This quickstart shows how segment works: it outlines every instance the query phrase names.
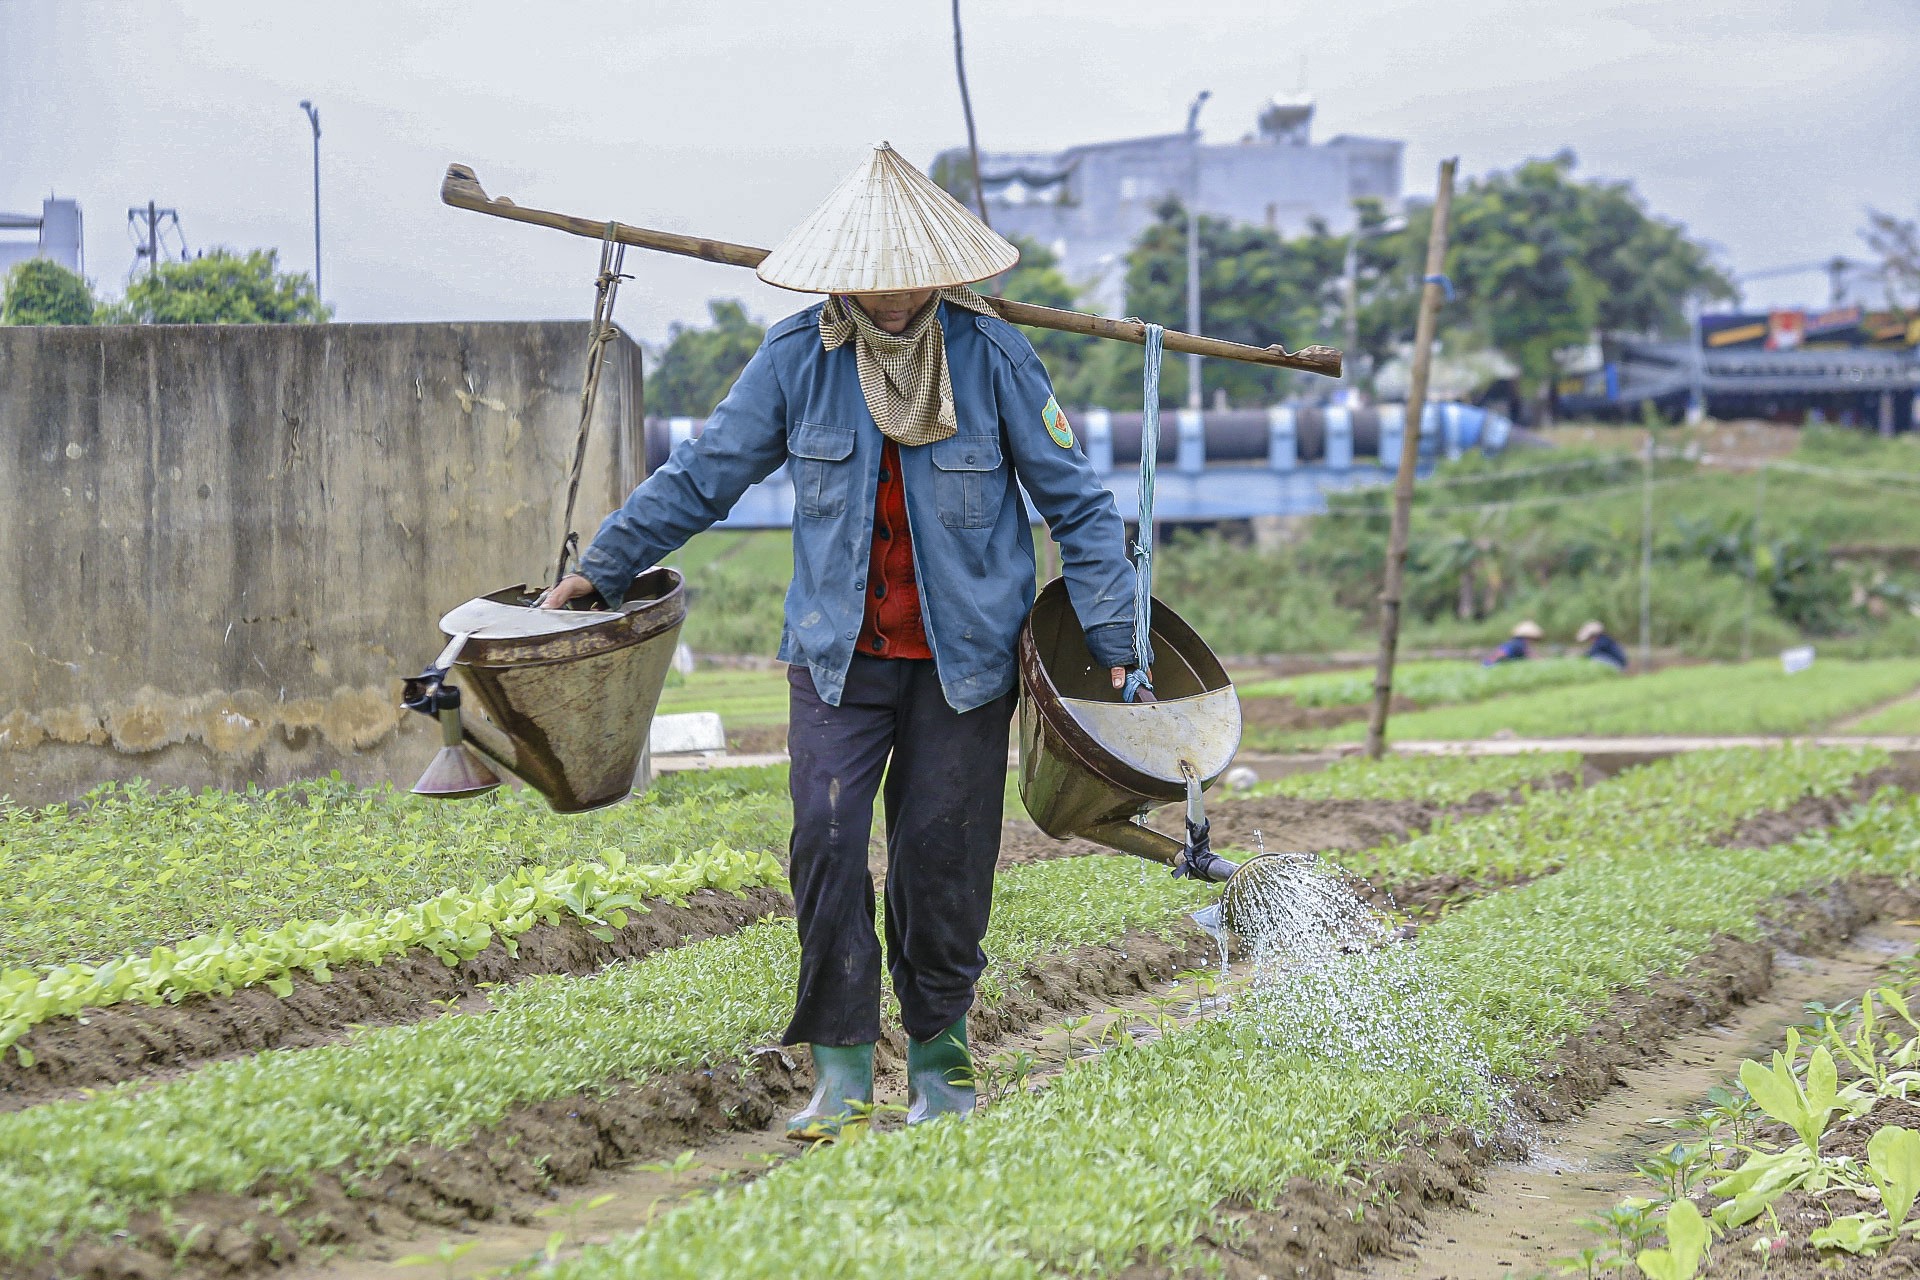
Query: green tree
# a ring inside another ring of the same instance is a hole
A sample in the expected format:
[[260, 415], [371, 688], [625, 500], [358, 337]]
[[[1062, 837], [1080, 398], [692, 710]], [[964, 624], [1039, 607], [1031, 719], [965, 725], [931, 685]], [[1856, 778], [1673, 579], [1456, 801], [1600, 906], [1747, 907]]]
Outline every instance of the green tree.
[[[1112, 357], [1121, 344], [1086, 336], [1045, 329], [1022, 329], [1039, 354], [1054, 383], [1057, 399], [1070, 408], [1113, 402], [1102, 398], [1112, 377]], [[1078, 305], [1075, 290], [1059, 267], [1059, 260], [1050, 249], [1024, 236], [1011, 237], [1021, 254], [1019, 264], [1002, 277], [997, 292], [1010, 299], [1060, 309], [1075, 309]], [[1138, 396], [1137, 363], [1133, 395]]]
[[1732, 280], [1712, 262], [1707, 248], [1688, 239], [1682, 225], [1650, 215], [1630, 183], [1594, 181], [1583, 184], [1584, 220], [1582, 263], [1600, 287], [1596, 318], [1597, 328], [1609, 335], [1672, 336], [1686, 332], [1685, 302], [1689, 295], [1711, 300], [1735, 297]]
[[694, 328], [675, 324], [645, 383], [651, 412], [672, 416], [707, 417], [726, 395], [764, 338], [764, 328], [750, 319], [740, 301], [710, 300], [711, 328]]
[[255, 250], [242, 254], [222, 247], [182, 263], [163, 263], [128, 286], [124, 300], [107, 308], [106, 315], [116, 323], [201, 324], [323, 322], [331, 318], [331, 310], [321, 303], [307, 274], [278, 271], [276, 250]]
[[1564, 152], [1552, 159], [1530, 161], [1509, 173], [1497, 173], [1469, 182], [1454, 208], [1447, 262], [1450, 277], [1467, 298], [1473, 323], [1486, 343], [1505, 354], [1519, 370], [1523, 386], [1545, 406], [1562, 350], [1586, 344], [1595, 330], [1605, 289], [1585, 262], [1586, 237], [1590, 229], [1587, 204], [1579, 185], [1571, 181], [1572, 153]]
[[1882, 263], [1882, 276], [1889, 302], [1894, 306], [1920, 305], [1920, 221], [1899, 218], [1891, 213], [1868, 209], [1868, 226], [1859, 233]]
[[0, 323], [12, 325], [86, 325], [92, 323], [97, 306], [87, 280], [50, 259], [36, 257], [16, 264], [6, 275], [4, 293], [0, 295]]

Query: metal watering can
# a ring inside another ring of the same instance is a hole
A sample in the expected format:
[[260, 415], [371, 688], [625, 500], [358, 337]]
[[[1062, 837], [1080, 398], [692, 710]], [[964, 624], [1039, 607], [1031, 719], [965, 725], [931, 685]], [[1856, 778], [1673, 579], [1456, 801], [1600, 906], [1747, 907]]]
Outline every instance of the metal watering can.
[[[439, 625], [451, 640], [431, 665], [404, 685], [403, 705], [441, 721], [444, 744], [414, 787], [414, 793], [448, 799], [482, 794], [500, 786], [496, 765], [538, 790], [558, 813], [583, 812], [617, 803], [629, 795], [687, 610], [683, 579], [675, 569], [655, 568], [636, 577], [617, 609], [543, 610], [533, 607], [539, 593], [520, 585], [467, 601], [444, 616]], [[457, 667], [472, 701], [463, 706], [462, 689], [446, 682]]]
[[[1242, 722], [1238, 696], [1219, 661], [1192, 627], [1156, 598], [1150, 615], [1156, 701], [1127, 703], [1112, 687], [1108, 670], [1093, 660], [1062, 579], [1054, 579], [1041, 592], [1020, 633], [1018, 654], [1021, 678], [1019, 780], [1022, 799], [1035, 824], [1056, 839], [1075, 836], [1169, 866], [1175, 875], [1224, 883], [1220, 921], [1234, 932], [1262, 878], [1284, 872], [1282, 855], [1268, 854], [1237, 864], [1212, 852], [1202, 794], [1228, 767], [1239, 746]], [[1185, 800], [1185, 841], [1154, 831], [1139, 821], [1147, 811]]]

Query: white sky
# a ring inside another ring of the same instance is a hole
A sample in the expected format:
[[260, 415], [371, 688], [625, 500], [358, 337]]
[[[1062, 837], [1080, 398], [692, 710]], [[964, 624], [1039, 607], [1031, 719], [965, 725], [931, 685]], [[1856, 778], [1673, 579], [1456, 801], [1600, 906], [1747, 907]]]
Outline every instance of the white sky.
[[[87, 274], [117, 294], [131, 263], [124, 211], [150, 197], [178, 210], [190, 246], [279, 247], [286, 266], [312, 267], [310, 135], [297, 100], [313, 98], [321, 113], [325, 288], [342, 321], [585, 317], [595, 244], [440, 206], [437, 183], [449, 160], [472, 164], [491, 193], [548, 208], [765, 245], [779, 238], [881, 137], [922, 165], [963, 137], [945, 0], [511, 0], [0, 0], [0, 210], [33, 211], [49, 191], [80, 199], [87, 224]], [[1319, 106], [1315, 137], [1350, 132], [1405, 139], [1407, 192], [1430, 192], [1437, 160], [1458, 153], [1468, 175], [1572, 146], [1585, 174], [1631, 178], [1658, 212], [1680, 219], [1742, 271], [1864, 252], [1856, 234], [1869, 204], [1913, 216], [1920, 207], [1920, 2], [1831, 0], [1351, 0], [1335, 5], [1294, 0], [963, 0], [970, 77], [983, 148], [1032, 150], [1179, 128], [1194, 91], [1213, 89], [1201, 126], [1215, 142], [1240, 137], [1267, 95], [1296, 87], [1302, 57]], [[805, 299], [761, 287], [745, 271], [634, 252], [618, 318], [631, 333], [657, 340], [673, 321], [703, 321], [708, 297], [741, 297], [763, 319], [795, 310]], [[1754, 283], [1748, 303], [1825, 302], [1823, 276]]]

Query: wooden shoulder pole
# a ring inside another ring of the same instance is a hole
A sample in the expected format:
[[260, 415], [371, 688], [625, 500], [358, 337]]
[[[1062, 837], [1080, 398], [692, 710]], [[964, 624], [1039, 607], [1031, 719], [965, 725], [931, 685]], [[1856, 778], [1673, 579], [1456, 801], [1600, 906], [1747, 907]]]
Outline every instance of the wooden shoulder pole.
[[[609, 222], [519, 205], [504, 197], [489, 197], [471, 168], [456, 163], [449, 167], [441, 188], [442, 201], [450, 206], [598, 240], [608, 237]], [[1263, 348], [1205, 336], [1165, 330], [1165, 350], [1303, 371], [1338, 379], [1342, 372], [1342, 351], [1317, 344], [1291, 353], [1278, 344]], [[991, 296], [985, 300], [1009, 323], [1144, 345], [1146, 327], [1141, 321], [1108, 318]], [[754, 268], [768, 255], [766, 249], [614, 222], [611, 238], [619, 243], [734, 266]]]
[[1441, 163], [1427, 251], [1423, 288], [1417, 317], [1412, 368], [1393, 498], [1388, 550], [1381, 600], [1381, 631], [1374, 686], [1374, 698], [1366, 741], [1367, 757], [1378, 760], [1383, 755], [1398, 637], [1411, 509], [1438, 310], [1444, 291], [1437, 279], [1444, 271], [1451, 203], [1457, 159], [1451, 158]]

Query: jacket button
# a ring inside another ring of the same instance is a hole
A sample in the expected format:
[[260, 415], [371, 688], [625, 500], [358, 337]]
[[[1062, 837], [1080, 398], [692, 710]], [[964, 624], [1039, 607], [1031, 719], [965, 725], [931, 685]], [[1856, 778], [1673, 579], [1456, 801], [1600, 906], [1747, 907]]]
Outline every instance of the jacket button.
[[874, 593], [877, 599], [884, 599], [886, 596], [886, 588], [884, 582], [875, 584]]
[[865, 590], [865, 579], [857, 579], [853, 584], [857, 590]]
[[845, 638], [850, 641], [857, 638], [857, 632], [850, 630], [845, 633]]
[[965, 458], [966, 462], [970, 464], [974, 463], [975, 459], [975, 455], [971, 453], [968, 453]]

